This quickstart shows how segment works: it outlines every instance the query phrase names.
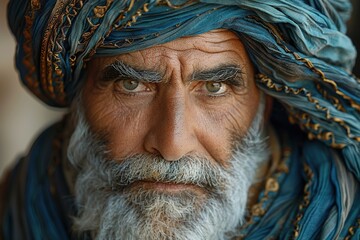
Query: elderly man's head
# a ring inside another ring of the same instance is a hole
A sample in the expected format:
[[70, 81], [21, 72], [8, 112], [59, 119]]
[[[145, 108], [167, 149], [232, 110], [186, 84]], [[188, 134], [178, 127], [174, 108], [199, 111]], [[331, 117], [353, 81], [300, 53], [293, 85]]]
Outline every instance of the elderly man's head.
[[101, 239], [113, 238], [124, 239], [132, 236], [137, 239], [163, 239], [167, 237], [177, 239], [222, 239], [242, 224], [249, 188], [259, 165], [270, 157], [263, 128], [264, 123], [265, 99], [260, 93], [254, 82], [254, 68], [239, 38], [232, 32], [225, 30], [216, 30], [200, 35], [182, 38], [143, 50], [106, 58], [95, 58], [90, 62], [81, 96], [74, 106], [77, 116], [77, 124], [68, 151], [71, 162], [80, 167], [75, 190], [80, 209], [79, 215], [76, 219], [77, 231], [89, 231]]

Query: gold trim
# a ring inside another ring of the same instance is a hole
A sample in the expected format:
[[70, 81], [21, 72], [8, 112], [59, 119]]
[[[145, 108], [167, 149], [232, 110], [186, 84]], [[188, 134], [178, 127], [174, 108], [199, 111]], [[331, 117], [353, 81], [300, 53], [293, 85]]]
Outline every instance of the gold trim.
[[[278, 86], [281, 84], [275, 84], [270, 78], [263, 74], [257, 74], [256, 76], [258, 81], [263, 84], [269, 89], [276, 90], [274, 91], [281, 92], [290, 93], [296, 95], [303, 93], [307, 98], [310, 103], [314, 104], [316, 109], [325, 113], [325, 118], [338, 124], [346, 131], [347, 137], [356, 141], [360, 143], [360, 136], [354, 136], [351, 132], [351, 128], [342, 119], [332, 116], [329, 109], [325, 107], [320, 105], [319, 101], [313, 98], [311, 93], [305, 88], [301, 88], [297, 89], [284, 85]], [[315, 138], [320, 140], [324, 140], [326, 141], [331, 140], [331, 146], [335, 148], [343, 148], [347, 145], [339, 143], [336, 143], [335, 134], [330, 131], [322, 132], [323, 128], [318, 124], [313, 124], [309, 114], [305, 113], [300, 110], [297, 110], [301, 113], [295, 114], [293, 108], [288, 106], [284, 106], [288, 108], [289, 115], [289, 123], [296, 123], [304, 130], [313, 130], [319, 134], [315, 134], [309, 131], [308, 132], [308, 137], [310, 140]]]
[[33, 12], [40, 10], [41, 6], [40, 0], [31, 0], [31, 7]]
[[43, 100], [45, 99], [40, 90], [38, 79], [34, 79], [34, 75], [36, 74], [36, 70], [35, 65], [33, 58], [34, 54], [33, 53], [32, 41], [33, 42], [32, 28], [34, 23], [36, 13], [41, 7], [39, 1], [33, 0], [28, 8], [26, 12], [25, 19], [25, 26], [23, 32], [24, 38], [24, 42], [22, 46], [23, 51], [24, 55], [22, 62], [27, 70], [24, 77], [24, 81], [28, 88], [38, 97]]
[[94, 12], [95, 17], [99, 18], [103, 18], [105, 15], [105, 14], [110, 6], [114, 0], [107, 0], [106, 5], [104, 6], [96, 6], [93, 10], [93, 14]]
[[[291, 148], [284, 146], [282, 149], [282, 155], [281, 160], [277, 166], [273, 174], [265, 180], [265, 186], [263, 192], [263, 196], [259, 199], [257, 203], [249, 207], [249, 214], [246, 218], [246, 222], [240, 227], [240, 231], [247, 228], [247, 227], [255, 222], [254, 218], [261, 217], [265, 215], [268, 210], [268, 207], [264, 208], [263, 204], [269, 200], [269, 194], [278, 192], [280, 188], [280, 184], [278, 180], [281, 175], [289, 173], [289, 169], [286, 163], [288, 161], [291, 154]], [[245, 238], [247, 236], [238, 236], [236, 239], [240, 240]]]
[[[308, 68], [319, 76], [322, 81], [323, 82], [329, 85], [334, 90], [337, 95], [341, 97], [345, 100], [349, 102], [351, 107], [360, 112], [360, 104], [357, 104], [352, 98], [348, 96], [344, 93], [339, 90], [337, 86], [337, 83], [333, 80], [326, 78], [325, 74], [319, 69], [315, 67], [313, 63], [309, 60], [305, 58], [303, 58], [298, 54], [296, 52], [292, 52], [284, 43], [285, 42], [283, 38], [280, 33], [274, 25], [266, 22], [264, 21], [260, 18], [256, 16], [250, 16], [249, 18], [253, 19], [258, 22], [262, 24], [274, 37], [279, 46], [283, 48], [285, 52], [290, 53], [294, 56], [295, 59], [305, 64]], [[335, 107], [339, 108], [340, 109], [346, 109], [342, 106], [339, 106], [341, 102], [337, 101], [337, 105]], [[320, 92], [324, 97], [329, 96], [326, 92], [325, 90], [324, 90]], [[332, 101], [334, 98], [336, 97], [332, 97]]]
[[169, 7], [173, 9], [179, 9], [187, 6], [193, 3], [198, 2], [198, 0], [188, 0], [184, 3], [182, 4], [176, 5], [171, 2], [171, 0], [157, 0], [156, 4], [159, 5], [164, 5]]
[[[128, 6], [125, 10], [121, 10], [119, 11], [119, 15], [116, 19], [113, 24], [105, 35], [104, 37], [101, 37], [94, 47], [95, 48], [91, 49], [89, 53], [84, 60], [84, 62], [89, 61], [94, 54], [96, 53], [96, 49], [101, 45], [102, 45], [104, 41], [110, 34], [113, 30], [115, 27], [115, 29], [119, 28], [123, 28], [127, 26], [131, 26], [131, 22], [136, 22], [136, 18], [141, 15], [141, 14], [140, 10], [136, 12], [134, 16], [132, 16], [130, 20], [125, 24], [120, 26], [118, 26], [115, 24], [121, 20], [125, 19], [125, 15], [130, 11], [131, 11], [134, 5], [135, 1], [136, 0], [131, 0]], [[93, 24], [90, 18], [86, 18], [89, 23], [91, 27], [89, 31], [84, 33], [83, 34], [82, 36], [79, 44], [83, 45], [85, 49], [88, 44], [90, 39], [93, 35], [96, 30], [100, 25], [101, 24]], [[101, 18], [104, 17], [110, 6], [113, 2], [113, 0], [108, 0], [107, 3], [107, 7], [103, 9], [101, 14], [99, 14], [97, 18]], [[146, 3], [143, 7], [145, 12], [149, 10], [148, 7], [148, 3]], [[80, 52], [80, 49], [79, 51], [74, 54], [77, 54]], [[98, 5], [95, 9], [99, 9]], [[95, 12], [98, 10], [94, 10]]]
[[[54, 53], [52, 51], [55, 47], [54, 35], [57, 33], [55, 32], [62, 23], [60, 16], [64, 8], [69, 2], [69, 0], [60, 0], [56, 2], [50, 17], [48, 21], [47, 26], [42, 39], [40, 61], [40, 76], [41, 82], [46, 93], [51, 99], [61, 104], [65, 105], [65, 96], [60, 97], [55, 94], [53, 86], [53, 81], [55, 80], [52, 74], [54, 69], [59, 69], [54, 61], [53, 63]], [[61, 84], [63, 84], [63, 81], [57, 81]], [[58, 55], [54, 58], [58, 60]], [[56, 72], [59, 73], [59, 71]]]
[[303, 189], [304, 195], [303, 200], [301, 204], [299, 205], [298, 209], [299, 211], [295, 218], [294, 224], [293, 237], [292, 239], [296, 239], [299, 235], [301, 231], [299, 224], [303, 217], [303, 210], [308, 207], [308, 206], [310, 203], [310, 191], [309, 191], [314, 175], [311, 169], [308, 165], [304, 163], [304, 170], [307, 180], [307, 182], [305, 186], [304, 187], [304, 191]]
[[[78, 14], [83, 5], [83, 0], [61, 0], [56, 3], [47, 24], [42, 41], [41, 47], [40, 64], [40, 78], [47, 97], [56, 102], [57, 104], [65, 106], [67, 102], [66, 95], [64, 91], [64, 73], [61, 64], [61, 57], [63, 49], [61, 42], [66, 39], [66, 28], [70, 28], [72, 19]], [[70, 62], [73, 66], [75, 59], [70, 57]]]
[[[117, 21], [118, 22], [126, 18], [126, 14], [130, 11], [131, 11], [134, 5], [135, 0], [132, 0], [129, 5], [125, 10], [121, 10], [119, 15], [107, 32], [103, 37], [99, 39], [99, 40], [92, 50], [89, 53], [84, 61], [85, 62], [90, 60], [92, 56], [96, 53], [96, 49], [104, 46], [104, 42], [106, 38], [110, 35], [112, 31], [116, 30], [120, 30], [127, 27], [131, 27], [134, 23], [136, 23], [138, 18], [144, 13], [148, 12], [149, 10], [149, 5], [150, 4], [146, 3], [133, 14], [127, 22], [121, 25], [117, 25]], [[132, 40], [128, 39], [128, 41], [127, 42], [131, 44]]]
[[360, 218], [358, 218], [353, 226], [351, 226], [348, 230], [348, 234], [345, 238], [344, 240], [349, 240], [354, 236], [357, 229], [360, 229]]

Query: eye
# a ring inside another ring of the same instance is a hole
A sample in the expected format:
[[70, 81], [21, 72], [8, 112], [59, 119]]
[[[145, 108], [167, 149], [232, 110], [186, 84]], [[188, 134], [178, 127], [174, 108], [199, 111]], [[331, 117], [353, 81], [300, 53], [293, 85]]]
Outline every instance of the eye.
[[144, 84], [139, 81], [130, 79], [123, 79], [125, 80], [120, 80], [119, 83], [122, 91], [126, 92], [135, 93], [147, 91], [149, 91], [149, 88]]
[[130, 91], [134, 91], [139, 85], [139, 82], [134, 80], [124, 80], [123, 79], [122, 84], [124, 88], [125, 89]]
[[226, 92], [227, 88], [227, 85], [223, 83], [219, 82], [215, 82], [211, 81], [210, 82], [206, 82], [204, 85], [205, 90], [211, 94], [216, 95], [222, 94]]

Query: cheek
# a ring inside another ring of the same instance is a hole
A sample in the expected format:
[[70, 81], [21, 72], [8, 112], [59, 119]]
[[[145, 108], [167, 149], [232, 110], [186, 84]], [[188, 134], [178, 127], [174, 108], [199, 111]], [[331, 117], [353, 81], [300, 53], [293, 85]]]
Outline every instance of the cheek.
[[105, 142], [106, 142], [110, 157], [123, 157], [139, 150], [138, 148], [141, 146], [140, 141], [145, 132], [144, 127], [148, 116], [147, 112], [137, 108], [131, 107], [117, 100], [113, 95], [111, 90], [91, 90], [83, 94], [83, 98], [85, 109], [85, 116], [91, 130], [95, 134], [102, 137]]
[[232, 153], [234, 135], [241, 136], [245, 136], [248, 130], [251, 125], [256, 113], [258, 105], [258, 95], [255, 91], [254, 94], [249, 97], [236, 98], [231, 102], [224, 105], [216, 109], [206, 110], [200, 108], [196, 108], [196, 121], [199, 127], [197, 133], [198, 138], [207, 151], [211, 156], [225, 166]]

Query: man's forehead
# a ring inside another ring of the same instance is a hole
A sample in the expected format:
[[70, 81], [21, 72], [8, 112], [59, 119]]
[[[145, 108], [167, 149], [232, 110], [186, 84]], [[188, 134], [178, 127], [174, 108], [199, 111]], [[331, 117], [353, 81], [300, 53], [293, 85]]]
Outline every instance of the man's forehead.
[[162, 44], [141, 50], [108, 57], [95, 58], [91, 61], [95, 67], [106, 67], [118, 61], [123, 62], [134, 67], [146, 70], [163, 70], [167, 67], [165, 65], [180, 63], [182, 65], [190, 65], [195, 70], [203, 70], [220, 65], [229, 64], [242, 66], [248, 59], [248, 57], [244, 47], [237, 35], [228, 30], [222, 29], [218, 29], [209, 32], [193, 36], [184, 37]]

